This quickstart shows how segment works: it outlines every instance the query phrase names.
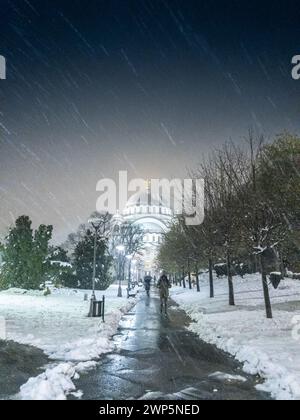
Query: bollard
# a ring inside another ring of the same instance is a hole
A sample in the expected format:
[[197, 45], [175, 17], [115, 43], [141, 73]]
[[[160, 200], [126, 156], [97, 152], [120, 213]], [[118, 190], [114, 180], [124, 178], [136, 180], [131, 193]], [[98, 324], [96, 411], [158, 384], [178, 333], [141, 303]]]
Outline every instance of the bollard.
[[104, 324], [105, 321], [105, 297], [103, 294], [102, 307], [102, 320]]

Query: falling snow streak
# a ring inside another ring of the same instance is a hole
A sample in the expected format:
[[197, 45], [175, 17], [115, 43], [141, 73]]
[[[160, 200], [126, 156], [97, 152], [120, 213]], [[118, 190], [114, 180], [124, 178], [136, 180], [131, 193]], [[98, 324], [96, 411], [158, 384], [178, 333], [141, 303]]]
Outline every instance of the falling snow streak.
[[239, 143], [250, 127], [271, 137], [284, 130], [299, 133], [299, 84], [291, 79], [291, 57], [299, 53], [298, 36], [299, 11], [296, 4], [277, 1], [270, 8], [260, 2], [209, 2], [170, 0], [97, 1], [35, 0], [2, 0], [0, 54], [7, 58], [7, 81], [0, 80], [0, 181], [1, 187], [0, 232], [5, 231], [15, 216], [28, 212], [36, 224], [43, 222], [55, 224], [56, 239], [61, 240], [94, 210], [97, 198], [96, 183], [102, 177], [116, 178], [119, 170], [128, 169], [130, 177], [149, 178], [184, 177], [186, 167], [192, 167], [212, 148], [231, 138]]

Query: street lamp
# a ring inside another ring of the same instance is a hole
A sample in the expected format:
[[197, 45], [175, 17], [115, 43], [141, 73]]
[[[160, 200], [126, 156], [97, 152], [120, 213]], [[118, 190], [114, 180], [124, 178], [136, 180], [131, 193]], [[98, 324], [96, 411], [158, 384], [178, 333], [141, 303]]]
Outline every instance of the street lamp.
[[128, 293], [129, 293], [131, 285], [131, 271], [133, 256], [131, 255], [127, 255], [126, 257], [129, 263], [128, 272]]
[[103, 219], [97, 218], [93, 218], [88, 221], [92, 226], [94, 230], [94, 248], [93, 267], [92, 288], [92, 294], [91, 298], [90, 303], [89, 317], [93, 317], [93, 309], [94, 303], [96, 300], [95, 290], [96, 278], [96, 270], [97, 248], [97, 244], [98, 236], [102, 236], [105, 232], [106, 228], [105, 220], [104, 222]]
[[125, 251], [125, 246], [123, 245], [119, 245], [116, 247], [116, 251], [117, 249], [119, 256], [118, 254], [119, 270], [119, 282], [118, 293], [118, 297], [122, 297], [122, 270], [121, 266], [122, 262], [121, 260], [122, 256]]

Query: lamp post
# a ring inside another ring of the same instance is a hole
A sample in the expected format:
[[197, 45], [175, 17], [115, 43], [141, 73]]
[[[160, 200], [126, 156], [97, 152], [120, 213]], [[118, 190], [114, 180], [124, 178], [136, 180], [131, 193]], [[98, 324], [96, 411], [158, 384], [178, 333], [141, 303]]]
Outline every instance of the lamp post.
[[131, 285], [131, 271], [133, 256], [131, 255], [127, 255], [126, 257], [129, 263], [128, 272], [128, 293], [129, 293]]
[[96, 270], [97, 248], [97, 244], [98, 238], [99, 236], [104, 234], [106, 227], [105, 223], [102, 219], [98, 218], [93, 218], [95, 219], [90, 219], [89, 222], [92, 226], [94, 230], [94, 248], [93, 265], [92, 286], [92, 293], [90, 303], [89, 317], [93, 317], [93, 309], [94, 303], [96, 300], [95, 290], [96, 280]]
[[122, 255], [124, 254], [125, 250], [125, 246], [123, 245], [118, 245], [116, 248], [116, 249], [118, 252], [118, 266], [119, 264], [118, 270], [119, 280], [118, 295], [116, 296], [121, 297], [122, 297], [122, 266], [121, 268], [122, 262]]

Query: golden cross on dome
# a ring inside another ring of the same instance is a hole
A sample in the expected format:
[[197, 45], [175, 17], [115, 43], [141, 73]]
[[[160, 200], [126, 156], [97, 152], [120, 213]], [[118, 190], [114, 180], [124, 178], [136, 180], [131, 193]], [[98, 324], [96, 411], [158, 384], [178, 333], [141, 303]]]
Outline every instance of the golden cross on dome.
[[151, 181], [152, 180], [148, 179], [146, 181], [146, 187], [148, 194], [151, 190]]

